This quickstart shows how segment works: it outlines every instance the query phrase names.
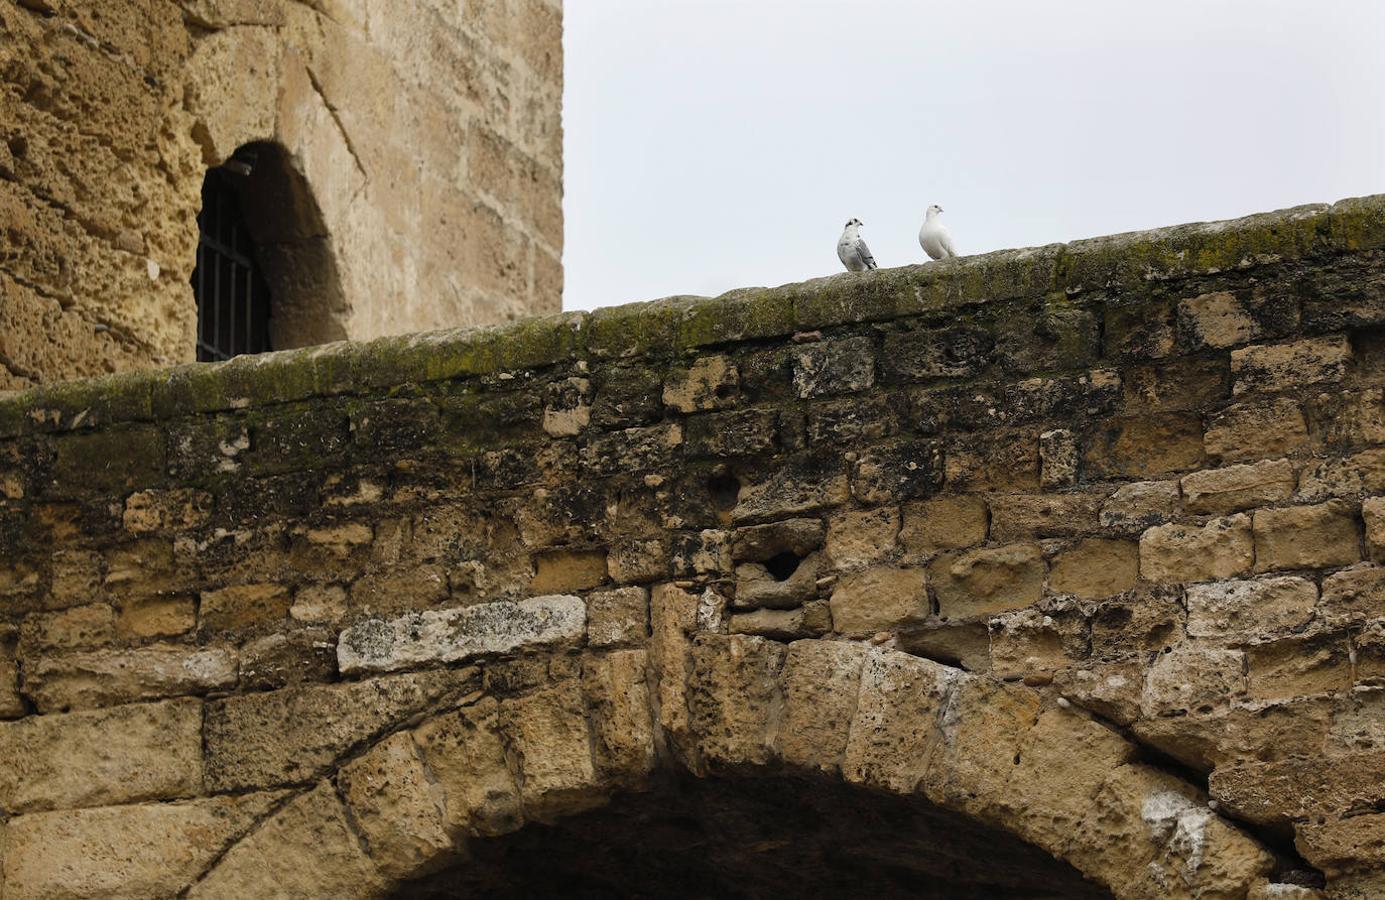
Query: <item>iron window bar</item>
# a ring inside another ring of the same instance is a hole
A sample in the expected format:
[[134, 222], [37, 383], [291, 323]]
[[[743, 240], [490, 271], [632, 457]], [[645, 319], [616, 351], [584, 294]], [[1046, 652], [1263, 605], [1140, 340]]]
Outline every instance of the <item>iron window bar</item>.
[[209, 170], [203, 182], [201, 210], [198, 215], [199, 237], [196, 266], [191, 278], [198, 309], [196, 352], [198, 362], [222, 361], [244, 353], [260, 353], [271, 349], [269, 334], [270, 299], [268, 288], [255, 257], [255, 247], [243, 218], [235, 180], [249, 170], [246, 162], [237, 160], [241, 168], [221, 167]]

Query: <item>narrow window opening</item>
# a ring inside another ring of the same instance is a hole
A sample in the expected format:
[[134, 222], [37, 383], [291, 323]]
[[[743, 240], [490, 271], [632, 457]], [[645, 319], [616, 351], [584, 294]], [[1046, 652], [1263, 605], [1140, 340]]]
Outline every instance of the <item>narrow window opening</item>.
[[236, 155], [225, 165], [208, 170], [202, 189], [202, 207], [198, 217], [199, 239], [196, 265], [191, 279], [198, 310], [197, 360], [205, 362], [226, 360], [241, 354], [266, 352], [272, 348], [270, 330], [271, 294], [259, 264], [256, 245], [245, 220], [236, 180], [245, 178], [253, 165], [253, 156]]

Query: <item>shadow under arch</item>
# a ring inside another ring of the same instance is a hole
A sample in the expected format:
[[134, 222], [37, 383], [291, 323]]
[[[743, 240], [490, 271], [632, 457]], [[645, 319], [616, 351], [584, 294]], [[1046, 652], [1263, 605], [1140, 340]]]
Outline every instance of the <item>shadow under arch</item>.
[[251, 238], [256, 263], [270, 293], [269, 344], [275, 350], [292, 349], [345, 339], [348, 308], [334, 247], [312, 188], [288, 151], [275, 141], [257, 141], [242, 145], [215, 171], [234, 191], [243, 225]]

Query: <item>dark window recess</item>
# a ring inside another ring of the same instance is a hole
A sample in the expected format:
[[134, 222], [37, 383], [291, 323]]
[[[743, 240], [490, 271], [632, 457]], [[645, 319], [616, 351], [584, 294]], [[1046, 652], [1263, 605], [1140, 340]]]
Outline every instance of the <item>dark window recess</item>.
[[192, 281], [198, 312], [197, 361], [205, 362], [225, 360], [240, 354], [265, 352], [271, 349], [269, 334], [270, 298], [268, 288], [256, 261], [255, 246], [245, 225], [236, 189], [235, 179], [245, 177], [226, 167], [208, 170], [202, 189], [202, 207], [198, 217], [200, 238]]

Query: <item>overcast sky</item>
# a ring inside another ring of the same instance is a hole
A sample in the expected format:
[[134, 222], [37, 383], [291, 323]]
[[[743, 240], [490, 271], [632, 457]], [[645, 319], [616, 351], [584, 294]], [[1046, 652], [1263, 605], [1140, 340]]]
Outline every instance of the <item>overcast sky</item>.
[[962, 254], [1211, 219], [1385, 191], [1385, 3], [1380, 0], [952, 0], [568, 0], [565, 5], [565, 309], [584, 309], [682, 293], [713, 295], [740, 286], [781, 284], [840, 271], [834, 247], [845, 220], [855, 217], [882, 267], [923, 261], [916, 237], [927, 204], [938, 202]]

